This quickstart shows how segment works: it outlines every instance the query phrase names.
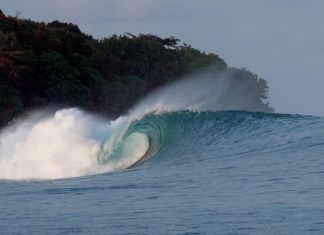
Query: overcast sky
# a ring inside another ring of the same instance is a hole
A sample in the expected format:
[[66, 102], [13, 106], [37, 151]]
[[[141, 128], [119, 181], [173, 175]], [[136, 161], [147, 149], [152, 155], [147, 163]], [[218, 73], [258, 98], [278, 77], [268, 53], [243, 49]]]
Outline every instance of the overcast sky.
[[194, 47], [207, 52], [218, 53], [230, 66], [239, 67], [245, 67], [267, 80], [270, 87], [270, 102], [277, 112], [307, 114], [324, 116], [324, 26], [324, 0], [319, 0], [0, 0], [0, 6], [5, 14], [14, 15], [17, 10], [21, 12], [20, 17], [40, 21], [50, 21], [58, 19], [78, 24], [81, 30], [98, 38], [126, 32], [136, 33], [153, 33], [165, 37], [174, 35]]

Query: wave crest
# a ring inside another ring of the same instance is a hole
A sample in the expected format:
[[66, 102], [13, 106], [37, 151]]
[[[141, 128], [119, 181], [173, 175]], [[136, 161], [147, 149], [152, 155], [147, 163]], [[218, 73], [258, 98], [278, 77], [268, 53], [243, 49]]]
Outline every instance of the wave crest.
[[[229, 79], [223, 74], [217, 78], [210, 77], [206, 72], [177, 82], [161, 89], [148, 96], [133, 108], [129, 115], [121, 117], [114, 121], [104, 120], [75, 108], [59, 110], [53, 114], [37, 116], [33, 115], [3, 130], [0, 136], [0, 179], [13, 179], [17, 180], [36, 179], [53, 179], [82, 176], [107, 172], [131, 167], [140, 163], [156, 154], [164, 144], [166, 133], [170, 128], [157, 114], [177, 112], [187, 110], [194, 111], [243, 110], [250, 110], [255, 111], [263, 107], [254, 103], [252, 97], [248, 97], [249, 91], [245, 86], [233, 88]], [[42, 114], [41, 110], [36, 114]]]

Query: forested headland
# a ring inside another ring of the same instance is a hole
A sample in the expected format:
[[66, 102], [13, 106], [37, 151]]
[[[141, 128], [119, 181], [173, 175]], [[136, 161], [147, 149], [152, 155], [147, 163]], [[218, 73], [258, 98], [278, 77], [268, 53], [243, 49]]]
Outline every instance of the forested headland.
[[216, 54], [202, 52], [182, 42], [175, 37], [161, 38], [155, 35], [147, 34], [134, 35], [130, 33], [97, 39], [80, 31], [77, 25], [56, 21], [48, 23], [32, 21], [4, 15], [0, 9], [0, 126], [5, 125], [18, 115], [32, 109], [52, 105], [77, 106], [81, 108], [106, 115], [117, 116], [125, 112], [140, 98], [144, 96], [149, 92], [165, 84], [208, 67], [212, 67], [215, 74], [229, 70], [233, 80], [245, 85], [253, 96], [257, 105], [264, 111], [272, 111], [266, 102], [268, 89], [267, 82], [248, 70], [231, 68]]

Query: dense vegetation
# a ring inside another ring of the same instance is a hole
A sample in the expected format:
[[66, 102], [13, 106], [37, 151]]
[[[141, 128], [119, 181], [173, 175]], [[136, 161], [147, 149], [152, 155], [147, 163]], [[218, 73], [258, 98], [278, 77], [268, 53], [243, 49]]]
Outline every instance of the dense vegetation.
[[4, 125], [17, 115], [31, 108], [41, 107], [49, 104], [72, 105], [114, 116], [118, 115], [130, 108], [137, 100], [148, 92], [166, 83], [176, 79], [186, 74], [198, 71], [205, 67], [213, 66], [215, 73], [231, 69], [234, 78], [250, 87], [249, 92], [255, 92], [255, 101], [266, 110], [271, 110], [262, 100], [267, 97], [267, 85], [265, 80], [259, 78], [254, 74], [244, 69], [238, 69], [228, 68], [225, 62], [215, 54], [207, 54], [199, 51], [186, 44], [180, 44], [179, 40], [173, 37], [163, 39], [154, 35], [146, 34], [136, 36], [129, 33], [119, 36], [115, 35], [109, 38], [97, 40], [81, 32], [76, 25], [56, 21], [49, 23], [39, 23], [14, 17], [7, 17], [0, 11], [0, 125]]

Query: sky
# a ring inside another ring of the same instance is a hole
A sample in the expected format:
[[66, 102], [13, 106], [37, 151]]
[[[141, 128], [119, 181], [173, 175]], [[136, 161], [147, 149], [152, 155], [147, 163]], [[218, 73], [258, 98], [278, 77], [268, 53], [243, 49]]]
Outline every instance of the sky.
[[57, 20], [78, 24], [82, 31], [97, 38], [108, 37], [114, 34], [122, 34], [127, 31], [134, 34], [143, 33], [152, 33], [164, 37], [174, 36], [202, 51], [216, 53], [226, 61], [229, 66], [241, 68], [245, 67], [267, 81], [269, 86], [269, 102], [279, 113], [292, 113], [324, 116], [324, 26], [324, 0], [318, 0], [0, 0], [0, 8], [8, 15], [15, 15], [18, 10], [20, 17], [34, 20], [47, 22]]

